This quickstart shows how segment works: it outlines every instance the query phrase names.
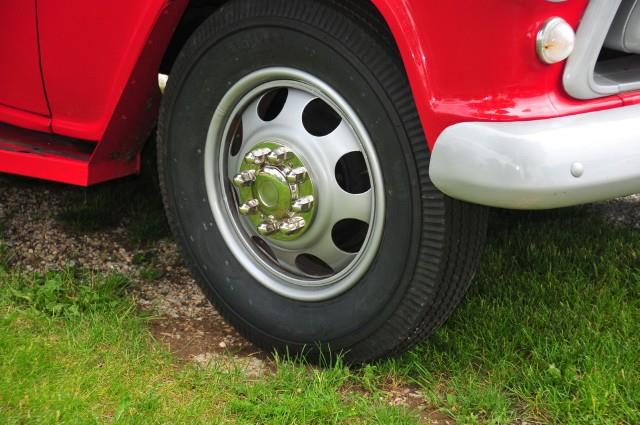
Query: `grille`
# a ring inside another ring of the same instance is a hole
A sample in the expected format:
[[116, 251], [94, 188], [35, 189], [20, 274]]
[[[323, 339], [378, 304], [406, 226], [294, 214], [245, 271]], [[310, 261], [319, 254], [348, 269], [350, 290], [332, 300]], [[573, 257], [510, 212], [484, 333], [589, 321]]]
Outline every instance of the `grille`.
[[591, 0], [584, 15], [577, 32], [575, 51], [569, 59], [564, 73], [564, 83], [566, 91], [572, 96], [579, 99], [591, 99], [640, 89], [640, 0]]

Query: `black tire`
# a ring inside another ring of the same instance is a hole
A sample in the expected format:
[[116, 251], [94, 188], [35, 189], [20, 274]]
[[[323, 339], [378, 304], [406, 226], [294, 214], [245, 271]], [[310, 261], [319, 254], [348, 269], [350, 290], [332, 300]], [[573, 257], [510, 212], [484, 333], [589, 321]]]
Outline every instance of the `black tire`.
[[[161, 187], [170, 224], [189, 265], [209, 300], [248, 339], [264, 349], [296, 354], [304, 352], [313, 359], [323, 352], [344, 353], [347, 362], [358, 363], [398, 354], [425, 338], [444, 323], [465, 294], [477, 264], [486, 233], [487, 209], [450, 199], [437, 190], [429, 179], [429, 152], [401, 61], [377, 15], [365, 7], [356, 11], [337, 1], [289, 0], [241, 0], [228, 3], [206, 21], [189, 40], [174, 65], [161, 110], [158, 133], [158, 156]], [[369, 132], [381, 163], [386, 198], [385, 229], [374, 261], [357, 285], [332, 299], [308, 303], [283, 297], [261, 285], [236, 259], [221, 236], [210, 207], [204, 177], [204, 147], [213, 113], [229, 86], [251, 72], [269, 66], [285, 66], [303, 70], [331, 84], [353, 107]]]

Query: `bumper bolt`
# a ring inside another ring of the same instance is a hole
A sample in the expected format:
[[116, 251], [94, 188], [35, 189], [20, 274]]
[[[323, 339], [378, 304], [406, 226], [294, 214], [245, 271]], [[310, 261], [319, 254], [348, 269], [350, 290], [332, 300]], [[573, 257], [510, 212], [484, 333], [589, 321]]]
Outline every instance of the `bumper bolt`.
[[259, 212], [259, 208], [260, 204], [258, 200], [254, 199], [253, 199], [240, 206], [239, 209], [240, 214], [247, 216], [256, 214]]
[[234, 185], [240, 188], [243, 187], [251, 186], [256, 179], [256, 170], [248, 170], [250, 171], [245, 171], [235, 176], [233, 180]]
[[571, 173], [573, 177], [578, 178], [582, 177], [584, 175], [585, 169], [584, 165], [580, 162], [576, 162], [572, 164], [571, 169]]
[[265, 163], [267, 156], [271, 153], [271, 149], [267, 148], [261, 148], [255, 150], [251, 152], [245, 157], [245, 161], [249, 164], [259, 165], [263, 165]]
[[288, 174], [287, 179], [290, 184], [298, 184], [302, 183], [307, 180], [308, 176], [308, 173], [306, 169], [302, 167], [300, 167], [293, 170]]
[[292, 208], [293, 212], [298, 213], [305, 213], [309, 211], [313, 208], [314, 202], [315, 201], [313, 196], [307, 196], [297, 200], [293, 203]]
[[292, 154], [291, 150], [285, 147], [281, 147], [272, 151], [267, 157], [267, 162], [271, 165], [277, 166], [282, 165], [286, 161], [290, 159]]
[[294, 217], [280, 223], [279, 231], [286, 235], [291, 235], [303, 229], [306, 225], [305, 220], [301, 217]]

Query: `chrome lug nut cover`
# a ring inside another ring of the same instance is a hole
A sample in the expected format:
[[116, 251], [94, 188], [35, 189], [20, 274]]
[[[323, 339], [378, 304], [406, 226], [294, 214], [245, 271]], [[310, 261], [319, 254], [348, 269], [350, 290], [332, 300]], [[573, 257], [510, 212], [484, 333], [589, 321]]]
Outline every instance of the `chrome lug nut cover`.
[[243, 215], [247, 216], [250, 215], [254, 215], [259, 213], [259, 210], [260, 204], [258, 200], [253, 199], [243, 204], [239, 207], [239, 212]]
[[283, 234], [289, 235], [293, 234], [304, 228], [306, 224], [304, 219], [301, 217], [294, 217], [289, 219], [288, 219], [281, 222], [279, 228], [280, 232], [285, 233]]
[[248, 170], [242, 172], [235, 176], [233, 180], [234, 184], [238, 187], [249, 186], [256, 180], [256, 174], [255, 170]]
[[295, 201], [292, 207], [293, 212], [298, 213], [305, 213], [310, 211], [313, 207], [315, 201], [313, 196], [309, 195]]
[[291, 150], [285, 147], [281, 147], [274, 150], [268, 155], [267, 160], [269, 164], [277, 166], [284, 164], [284, 162], [290, 159], [292, 154]]
[[288, 181], [292, 184], [296, 184], [303, 183], [308, 177], [308, 173], [305, 167], [298, 167], [290, 172], [287, 177]]
[[312, 224], [316, 208], [315, 187], [306, 168], [298, 156], [291, 149], [276, 142], [263, 142], [253, 147], [241, 163], [239, 172], [232, 180], [238, 191], [239, 205], [238, 212], [248, 219], [260, 235], [282, 241], [291, 241], [301, 236]]
[[245, 162], [256, 165], [261, 165], [265, 163], [267, 156], [271, 153], [271, 149], [267, 148], [257, 148], [248, 154], [245, 158]]
[[262, 235], [264, 236], [268, 236], [274, 233], [279, 230], [279, 227], [277, 222], [273, 221], [267, 221], [269, 222], [264, 222], [260, 224], [257, 228], [258, 232]]

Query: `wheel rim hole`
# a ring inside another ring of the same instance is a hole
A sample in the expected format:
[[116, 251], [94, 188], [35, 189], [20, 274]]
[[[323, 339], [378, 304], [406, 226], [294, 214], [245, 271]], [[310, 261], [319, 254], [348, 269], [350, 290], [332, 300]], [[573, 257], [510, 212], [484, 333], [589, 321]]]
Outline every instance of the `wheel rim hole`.
[[276, 261], [276, 257], [274, 253], [270, 247], [263, 239], [256, 236], [255, 236], [251, 238], [253, 242], [262, 253], [268, 256], [271, 260]]
[[272, 121], [277, 118], [283, 109], [288, 97], [288, 89], [284, 88], [275, 89], [268, 92], [263, 96], [258, 105], [258, 114], [261, 119], [266, 122]]
[[348, 253], [357, 253], [362, 249], [368, 233], [369, 225], [362, 221], [355, 219], [346, 219], [337, 223], [332, 230], [332, 237], [333, 241], [338, 248]]
[[365, 193], [371, 189], [371, 182], [368, 169], [364, 155], [360, 152], [352, 152], [343, 156], [338, 162], [336, 166], [335, 175], [337, 182], [342, 189], [351, 194], [360, 194]]
[[314, 255], [308, 254], [301, 254], [296, 259], [296, 265], [301, 271], [307, 275], [319, 278], [330, 276], [334, 274], [334, 270], [327, 264], [322, 260]]
[[228, 145], [230, 145], [230, 155], [234, 157], [238, 155], [240, 151], [242, 146], [243, 136], [243, 127], [242, 122], [240, 118], [236, 118], [232, 124], [230, 132], [228, 138]]
[[303, 125], [307, 132], [316, 137], [323, 137], [328, 135], [335, 131], [342, 121], [340, 116], [334, 109], [321, 99], [314, 99], [304, 108], [302, 119]]

